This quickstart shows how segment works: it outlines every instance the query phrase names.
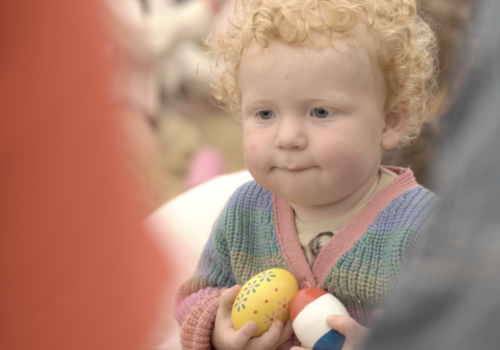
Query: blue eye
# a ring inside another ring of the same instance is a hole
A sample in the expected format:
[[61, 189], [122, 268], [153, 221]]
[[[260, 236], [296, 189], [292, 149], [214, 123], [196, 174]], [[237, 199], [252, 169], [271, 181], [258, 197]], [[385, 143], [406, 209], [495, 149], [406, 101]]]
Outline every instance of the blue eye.
[[314, 116], [321, 119], [328, 117], [330, 114], [331, 113], [327, 110], [323, 108], [315, 108], [312, 112], [313, 116]]
[[270, 119], [274, 116], [274, 112], [270, 110], [263, 110], [258, 112], [258, 116], [262, 119], [266, 120]]

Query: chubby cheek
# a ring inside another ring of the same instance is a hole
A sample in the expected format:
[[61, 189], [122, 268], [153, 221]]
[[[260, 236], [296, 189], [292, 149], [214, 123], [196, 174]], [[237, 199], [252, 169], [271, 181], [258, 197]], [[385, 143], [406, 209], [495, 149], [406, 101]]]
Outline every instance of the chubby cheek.
[[251, 135], [244, 135], [243, 148], [243, 154], [245, 163], [248, 169], [254, 177], [258, 173], [262, 171], [263, 165], [265, 161], [265, 148], [263, 144], [259, 142], [259, 138]]
[[243, 146], [243, 155], [245, 163], [248, 169], [251, 165], [256, 157], [255, 152], [256, 154], [257, 148], [257, 144], [244, 141]]
[[258, 143], [256, 142], [245, 141], [243, 146], [244, 148], [244, 152], [250, 154], [256, 152], [258, 147]]
[[348, 137], [346, 138], [339, 138], [334, 141], [330, 140], [319, 148], [321, 151], [317, 152], [318, 160], [328, 171], [338, 184], [342, 184], [348, 186], [357, 184], [371, 174], [374, 168], [378, 169], [379, 160], [377, 148], [370, 145], [351, 142], [357, 138]]
[[343, 143], [338, 143], [326, 148], [318, 155], [319, 160], [323, 166], [323, 167], [327, 168], [343, 177], [347, 174], [352, 173], [356, 173], [357, 169], [357, 165], [359, 164], [357, 151], [351, 147], [347, 147]]

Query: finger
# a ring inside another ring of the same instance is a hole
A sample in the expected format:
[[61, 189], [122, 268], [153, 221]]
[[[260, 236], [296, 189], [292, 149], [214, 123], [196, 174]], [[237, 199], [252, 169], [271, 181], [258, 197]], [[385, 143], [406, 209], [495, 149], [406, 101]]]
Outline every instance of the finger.
[[248, 322], [242, 327], [238, 330], [232, 333], [229, 338], [229, 346], [234, 349], [242, 349], [248, 342], [250, 340], [257, 329], [257, 324], [253, 322]]
[[289, 320], [285, 323], [280, 336], [278, 340], [277, 345], [279, 346], [285, 342], [292, 336], [293, 332], [292, 324], [291, 320]]
[[327, 322], [331, 328], [336, 330], [342, 334], [345, 335], [346, 339], [343, 349], [358, 349], [362, 341], [365, 337], [368, 330], [362, 326], [349, 316], [345, 315], [329, 315], [327, 318]]
[[237, 285], [234, 286], [224, 291], [221, 295], [218, 313], [223, 317], [225, 318], [229, 315], [230, 316], [234, 301], [237, 295], [241, 288], [241, 286]]
[[347, 315], [329, 315], [327, 318], [327, 322], [329, 326], [344, 335], [348, 338], [352, 336], [357, 336], [361, 333], [362, 334], [366, 332], [366, 328], [363, 327], [352, 318]]
[[265, 347], [269, 347], [277, 343], [283, 330], [284, 326], [282, 321], [279, 320], [274, 322], [273, 323], [267, 332], [264, 333], [260, 338], [261, 342]]
[[212, 341], [215, 347], [219, 349], [226, 348], [238, 335], [233, 327], [231, 315], [232, 307], [235, 299], [241, 287], [236, 285], [231, 288], [225, 290], [221, 295], [214, 328], [212, 332]]
[[258, 338], [252, 340], [251, 349], [256, 349], [256, 350], [272, 348], [277, 348], [289, 338], [292, 334], [293, 330], [289, 321], [285, 325], [279, 320], [273, 323], [268, 331], [263, 334]]

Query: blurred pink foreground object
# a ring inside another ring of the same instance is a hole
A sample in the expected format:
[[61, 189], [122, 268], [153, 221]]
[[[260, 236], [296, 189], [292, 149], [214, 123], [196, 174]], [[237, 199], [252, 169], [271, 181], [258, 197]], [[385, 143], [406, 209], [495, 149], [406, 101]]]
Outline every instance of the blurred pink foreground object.
[[202, 148], [195, 153], [192, 159], [188, 170], [187, 183], [187, 188], [190, 189], [200, 184], [217, 176], [225, 173], [226, 169], [226, 163], [224, 157], [220, 151], [216, 148], [207, 146]]

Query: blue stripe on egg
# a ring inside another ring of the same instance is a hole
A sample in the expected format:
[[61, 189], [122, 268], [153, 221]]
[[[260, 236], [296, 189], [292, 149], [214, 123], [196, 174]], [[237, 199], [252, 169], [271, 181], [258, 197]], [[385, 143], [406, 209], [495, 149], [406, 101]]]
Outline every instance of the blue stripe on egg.
[[333, 329], [323, 335], [314, 345], [312, 350], [341, 350], [345, 341], [345, 336], [336, 331]]

